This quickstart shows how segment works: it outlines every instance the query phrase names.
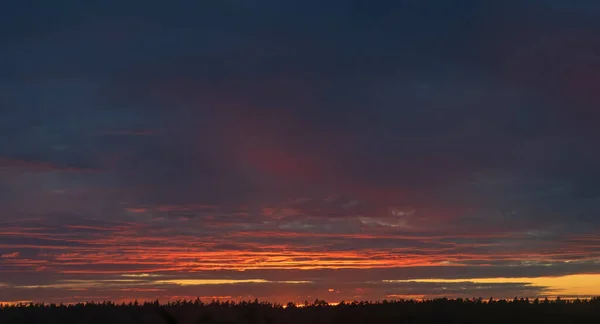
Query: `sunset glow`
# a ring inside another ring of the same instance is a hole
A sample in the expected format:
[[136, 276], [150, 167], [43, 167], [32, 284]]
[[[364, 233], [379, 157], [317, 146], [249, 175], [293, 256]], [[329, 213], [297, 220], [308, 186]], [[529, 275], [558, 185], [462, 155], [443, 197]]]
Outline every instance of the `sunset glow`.
[[433, 1], [387, 1], [371, 4], [355, 1], [190, 1], [184, 4], [73, 1], [59, 6], [49, 1], [11, 2], [0, 10], [0, 304], [24, 301], [55, 303], [65, 302], [200, 299], [266, 300], [278, 303], [450, 297], [540, 297], [589, 298], [600, 294], [600, 111], [599, 27], [595, 1]]
[[[588, 297], [593, 297], [597, 295], [600, 290], [600, 274], [582, 274], [580, 275], [571, 275], [555, 277], [519, 278], [475, 278], [453, 279], [425, 279], [403, 280], [383, 280], [384, 283], [431, 283], [442, 284], [446, 283], [457, 284], [509, 284], [513, 283], [522, 284], [539, 287], [545, 287], [547, 295], [556, 297], [561, 296]], [[511, 297], [509, 296], [501, 296], [504, 297]]]

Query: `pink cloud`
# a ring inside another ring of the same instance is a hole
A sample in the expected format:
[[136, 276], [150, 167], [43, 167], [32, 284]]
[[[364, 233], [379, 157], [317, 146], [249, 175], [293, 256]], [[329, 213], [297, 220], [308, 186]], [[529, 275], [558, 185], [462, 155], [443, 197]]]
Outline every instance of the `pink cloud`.
[[134, 213], [143, 213], [147, 211], [147, 208], [125, 208], [126, 211]]
[[16, 258], [20, 256], [20, 253], [18, 252], [11, 252], [13, 253], [9, 253], [0, 255], [0, 258]]

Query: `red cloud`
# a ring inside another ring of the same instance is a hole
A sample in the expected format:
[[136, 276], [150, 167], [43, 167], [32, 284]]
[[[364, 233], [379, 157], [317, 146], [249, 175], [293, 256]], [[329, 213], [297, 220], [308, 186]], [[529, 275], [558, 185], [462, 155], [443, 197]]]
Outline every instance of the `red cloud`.
[[0, 258], [16, 258], [20, 256], [20, 253], [18, 252], [11, 252], [13, 253], [9, 253], [0, 255]]

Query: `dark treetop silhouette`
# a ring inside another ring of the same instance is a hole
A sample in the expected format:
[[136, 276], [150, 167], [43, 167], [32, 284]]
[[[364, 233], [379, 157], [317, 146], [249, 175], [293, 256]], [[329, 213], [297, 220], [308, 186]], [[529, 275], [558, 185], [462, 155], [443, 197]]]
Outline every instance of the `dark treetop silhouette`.
[[411, 300], [343, 303], [333, 306], [322, 300], [316, 300], [311, 304], [297, 305], [290, 303], [285, 306], [257, 301], [236, 303], [214, 301], [208, 304], [203, 303], [199, 300], [191, 301], [177, 301], [162, 305], [157, 302], [138, 304], [138, 301], [118, 305], [109, 302], [67, 305], [56, 305], [28, 304], [8, 306], [0, 309], [0, 323], [57, 324], [77, 323], [146, 324], [219, 324], [238, 323], [242, 324], [311, 323], [335, 323], [339, 324], [366, 323], [545, 323], [598, 323], [600, 319], [600, 298], [593, 298], [589, 300], [547, 300], [533, 300], [516, 298], [512, 300], [452, 299], [440, 299], [420, 301]]

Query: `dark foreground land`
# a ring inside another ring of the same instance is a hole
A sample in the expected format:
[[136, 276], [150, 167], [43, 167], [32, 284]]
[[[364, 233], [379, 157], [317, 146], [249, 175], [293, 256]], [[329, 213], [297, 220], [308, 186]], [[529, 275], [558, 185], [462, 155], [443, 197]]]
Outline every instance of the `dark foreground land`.
[[159, 306], [158, 302], [141, 304], [135, 303], [115, 305], [111, 303], [66, 305], [45, 305], [31, 304], [0, 307], [0, 323], [87, 324], [103, 323], [110, 324], [136, 323], [141, 324], [218, 324], [232, 323], [255, 324], [295, 323], [307, 324], [330, 323], [334, 324], [369, 323], [506, 323], [600, 323], [600, 297], [589, 300], [577, 300], [571, 301], [555, 300], [530, 301], [521, 299], [492, 301], [439, 299], [426, 301], [363, 302], [343, 303], [336, 306], [330, 306], [323, 301], [316, 301], [312, 304], [300, 307], [254, 302], [229, 303], [215, 302], [205, 304], [199, 301], [180, 301]]

